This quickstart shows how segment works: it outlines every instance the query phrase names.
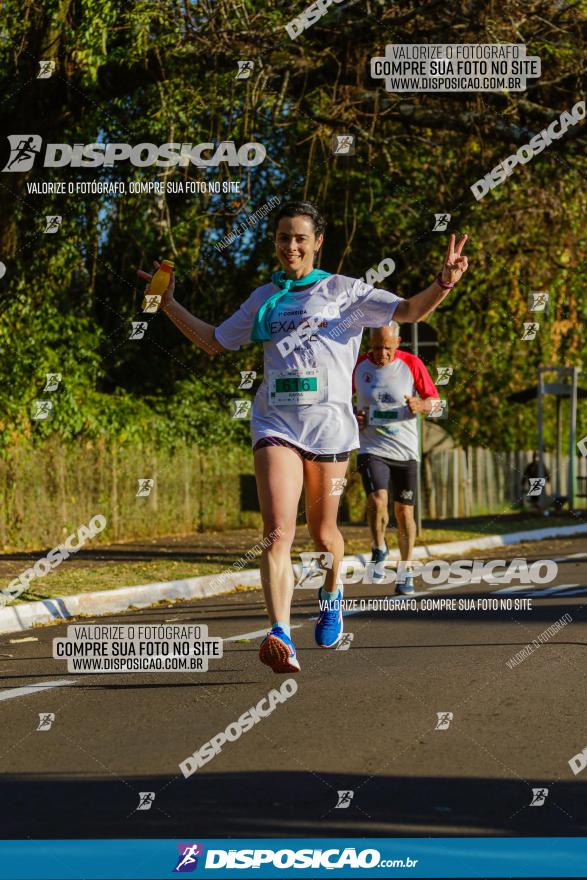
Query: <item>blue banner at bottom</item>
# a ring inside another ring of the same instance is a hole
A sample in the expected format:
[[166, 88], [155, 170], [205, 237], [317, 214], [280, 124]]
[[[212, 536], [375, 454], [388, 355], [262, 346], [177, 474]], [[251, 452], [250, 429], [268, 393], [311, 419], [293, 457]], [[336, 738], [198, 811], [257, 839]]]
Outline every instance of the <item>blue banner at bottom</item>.
[[329, 877], [333, 879], [351, 877], [374, 878], [511, 878], [587, 877], [587, 838], [338, 838], [151, 840], [0, 840], [0, 880], [161, 880], [189, 874], [194, 878], [217, 878], [223, 880], [245, 877], [280, 879]]

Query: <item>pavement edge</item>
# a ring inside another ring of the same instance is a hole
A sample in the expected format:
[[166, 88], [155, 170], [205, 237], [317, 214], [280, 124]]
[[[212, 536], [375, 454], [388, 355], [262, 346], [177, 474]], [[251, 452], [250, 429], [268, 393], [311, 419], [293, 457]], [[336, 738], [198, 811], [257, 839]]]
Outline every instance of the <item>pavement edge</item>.
[[[260, 571], [256, 568], [234, 573], [222, 573], [166, 582], [162, 582], [81, 594], [7, 606], [0, 610], [0, 634], [22, 631], [38, 625], [65, 620], [83, 615], [102, 615], [126, 611], [132, 608], [147, 608], [160, 601], [179, 599], [188, 600], [235, 592], [239, 585], [260, 587]], [[469, 550], [488, 549], [495, 547], [587, 533], [587, 523], [567, 526], [559, 526], [485, 537], [416, 547], [414, 553], [416, 559], [455, 555]], [[369, 559], [369, 553], [343, 557], [345, 561], [365, 564]], [[399, 551], [390, 551], [389, 560], [399, 559]], [[294, 565], [294, 569], [299, 575], [299, 565]]]

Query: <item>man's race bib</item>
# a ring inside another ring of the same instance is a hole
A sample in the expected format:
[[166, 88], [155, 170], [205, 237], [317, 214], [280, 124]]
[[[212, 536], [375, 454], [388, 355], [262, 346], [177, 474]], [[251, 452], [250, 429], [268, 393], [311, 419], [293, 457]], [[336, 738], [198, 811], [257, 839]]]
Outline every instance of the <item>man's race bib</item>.
[[368, 423], [370, 425], [387, 427], [400, 420], [402, 407], [401, 405], [383, 407], [376, 405], [369, 406]]
[[269, 404], [279, 406], [306, 405], [323, 402], [327, 397], [327, 371], [321, 367], [316, 369], [269, 370]]

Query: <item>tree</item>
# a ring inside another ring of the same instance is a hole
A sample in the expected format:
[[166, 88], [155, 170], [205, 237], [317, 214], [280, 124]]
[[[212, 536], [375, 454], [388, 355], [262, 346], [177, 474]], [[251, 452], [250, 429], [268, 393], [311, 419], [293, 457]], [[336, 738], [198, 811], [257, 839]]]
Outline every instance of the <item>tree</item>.
[[[125, 162], [110, 168], [39, 168], [0, 177], [0, 257], [8, 269], [0, 282], [3, 443], [53, 430], [68, 438], [94, 431], [120, 433], [114, 413], [141, 426], [165, 419], [181, 421], [180, 383], [192, 382], [202, 406], [212, 407], [230, 437], [246, 436], [229, 421], [227, 399], [243, 368], [261, 370], [262, 352], [257, 346], [212, 361], [188, 344], [162, 316], [152, 318], [145, 341], [129, 341], [130, 321], [144, 319], [135, 271], [157, 257], [172, 257], [178, 266], [177, 298], [206, 319], [219, 324], [256, 285], [266, 282], [273, 263], [269, 218], [219, 253], [213, 245], [274, 195], [309, 197], [319, 202], [330, 222], [321, 265], [357, 277], [388, 255], [398, 264], [392, 286], [406, 296], [426, 286], [439, 268], [447, 238], [432, 230], [434, 212], [451, 213], [451, 228], [469, 232], [472, 270], [432, 319], [441, 340], [440, 359], [455, 366], [448, 428], [461, 445], [517, 446], [530, 443], [534, 422], [521, 420], [506, 400], [508, 392], [532, 383], [538, 363], [580, 363], [584, 351], [582, 271], [585, 261], [584, 129], [578, 125], [477, 203], [469, 187], [580, 98], [586, 3], [514, 0], [506, 5], [472, 0], [457, 11], [435, 0], [403, 3], [400, 11], [373, 0], [336, 5], [294, 41], [283, 28], [293, 13], [276, 2], [140, 2], [67, 0], [39, 3], [6, 0], [2, 13], [2, 126], [6, 133], [35, 133], [54, 143], [262, 142], [268, 157], [257, 169], [137, 168]], [[542, 74], [521, 93], [392, 94], [369, 76], [369, 61], [389, 43], [521, 42], [542, 61]], [[141, 182], [182, 179], [202, 183], [239, 180], [242, 193], [91, 195], [29, 194], [29, 183], [106, 181]], [[41, 431], [31, 428], [29, 407], [47, 370], [64, 370], [68, 401]], [[535, 343], [521, 342], [522, 324], [529, 320], [527, 298], [531, 290], [549, 290], [552, 300]], [[335, 133], [354, 133], [357, 147], [353, 156], [333, 156], [330, 141]], [[54, 236], [42, 233], [45, 215], [62, 215], [62, 229]], [[56, 62], [50, 79], [36, 79], [40, 58]], [[252, 76], [237, 80], [237, 60], [254, 60]]]

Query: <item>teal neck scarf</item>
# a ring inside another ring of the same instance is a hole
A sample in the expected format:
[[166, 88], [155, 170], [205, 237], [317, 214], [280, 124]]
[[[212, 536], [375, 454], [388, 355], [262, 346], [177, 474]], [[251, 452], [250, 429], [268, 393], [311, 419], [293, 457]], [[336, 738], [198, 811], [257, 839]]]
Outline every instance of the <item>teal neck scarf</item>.
[[269, 326], [271, 313], [275, 307], [290, 291], [315, 283], [332, 275], [332, 273], [317, 269], [313, 269], [310, 273], [303, 277], [298, 279], [287, 278], [283, 270], [272, 273], [271, 281], [280, 289], [268, 298], [262, 305], [256, 314], [251, 334], [251, 340], [263, 342], [272, 340]]

